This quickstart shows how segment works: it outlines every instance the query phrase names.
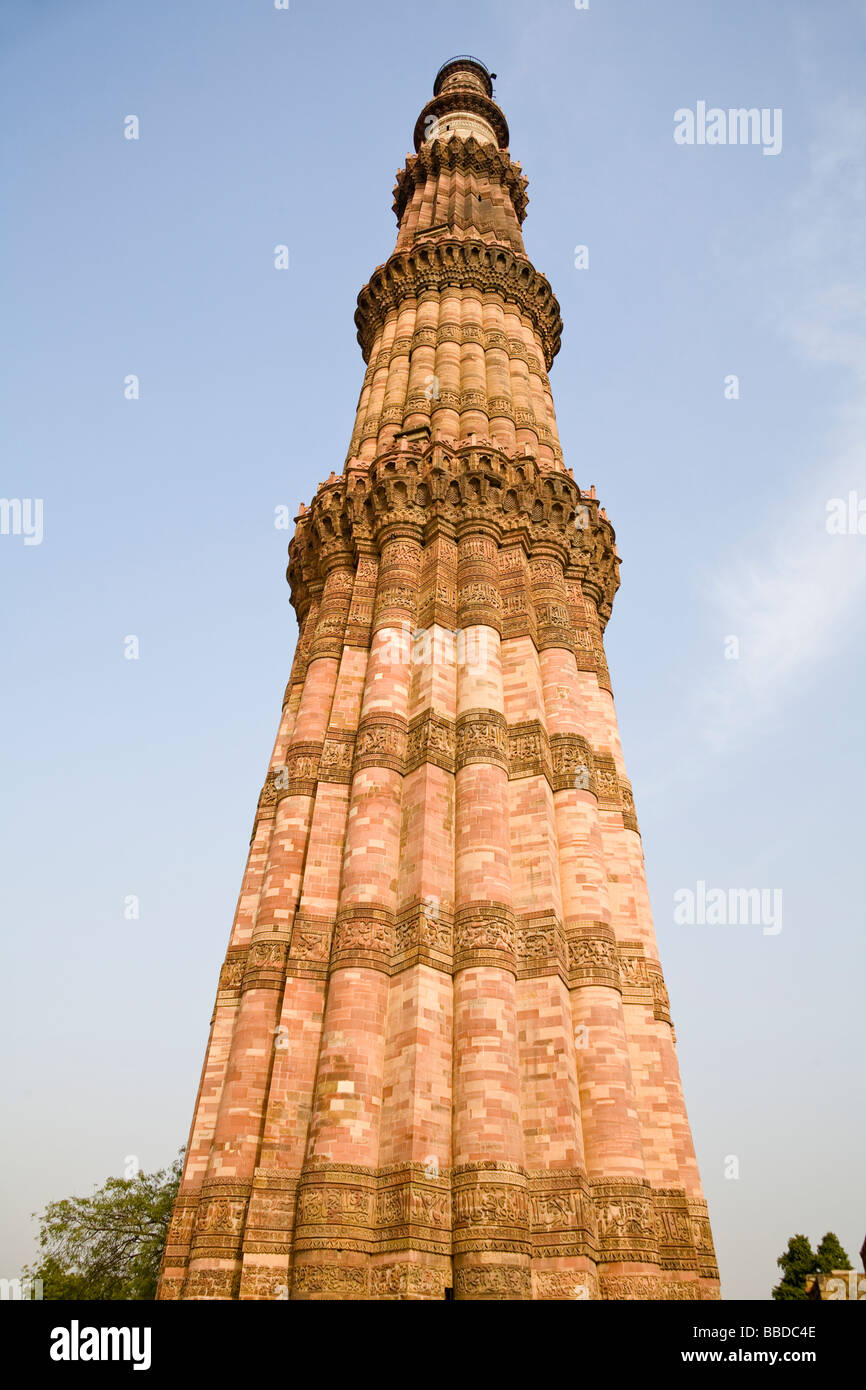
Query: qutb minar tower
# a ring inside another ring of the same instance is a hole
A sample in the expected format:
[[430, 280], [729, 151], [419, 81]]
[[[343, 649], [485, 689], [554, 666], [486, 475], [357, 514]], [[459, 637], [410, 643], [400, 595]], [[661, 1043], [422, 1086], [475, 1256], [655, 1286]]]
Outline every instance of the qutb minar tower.
[[300, 635], [218, 990], [181, 1185], [165, 1252], [159, 1297], [193, 1299], [716, 1299], [719, 1277], [682, 1091], [630, 783], [626, 777], [602, 638], [619, 579], [614, 533], [592, 490], [582, 493], [562, 459], [548, 375], [562, 331], [558, 303], [522, 245], [527, 180], [508, 152], [508, 128], [486, 67], [462, 56], [440, 69], [395, 190], [397, 247], [360, 293], [355, 319], [367, 368], [346, 463], [299, 513], [287, 571]]

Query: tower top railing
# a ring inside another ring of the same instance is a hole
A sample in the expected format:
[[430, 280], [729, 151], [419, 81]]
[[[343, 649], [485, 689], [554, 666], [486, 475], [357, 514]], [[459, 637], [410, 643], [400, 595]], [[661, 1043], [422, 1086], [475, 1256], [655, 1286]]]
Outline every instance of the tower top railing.
[[434, 95], [438, 94], [445, 78], [451, 70], [462, 65], [471, 65], [482, 73], [488, 89], [488, 95], [492, 96], [493, 86], [493, 80], [497, 75], [491, 72], [483, 62], [473, 55], [463, 54], [451, 57], [440, 67], [434, 80]]

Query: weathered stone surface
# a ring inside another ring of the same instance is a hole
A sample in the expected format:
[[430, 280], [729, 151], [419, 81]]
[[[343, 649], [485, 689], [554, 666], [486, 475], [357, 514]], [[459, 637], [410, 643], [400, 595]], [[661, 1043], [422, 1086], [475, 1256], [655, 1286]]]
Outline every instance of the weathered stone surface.
[[193, 1299], [701, 1299], [719, 1295], [713, 1245], [680, 1085], [668, 1000], [652, 923], [632, 789], [625, 772], [602, 638], [620, 578], [614, 532], [592, 489], [582, 491], [564, 466], [547, 372], [560, 343], [559, 305], [522, 246], [527, 181], [507, 151], [508, 130], [485, 70], [473, 60], [453, 60], [440, 72], [395, 191], [398, 245], [360, 294], [355, 322], [367, 365], [347, 459], [298, 514], [287, 573], [300, 630], [270, 764], [258, 799], [249, 856], [218, 990], [183, 1178], [166, 1246], [159, 1297]]

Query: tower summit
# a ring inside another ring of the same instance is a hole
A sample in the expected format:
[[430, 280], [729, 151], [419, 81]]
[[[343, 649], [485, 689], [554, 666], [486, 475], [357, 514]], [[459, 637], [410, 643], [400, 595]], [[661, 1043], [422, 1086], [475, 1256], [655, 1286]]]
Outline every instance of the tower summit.
[[630, 784], [626, 777], [602, 638], [619, 579], [614, 534], [592, 491], [582, 493], [564, 464], [547, 373], [560, 344], [560, 307], [522, 245], [527, 181], [508, 153], [508, 129], [482, 62], [458, 56], [441, 67], [394, 191], [397, 246], [360, 292], [355, 320], [366, 369], [347, 458], [298, 517], [287, 570], [300, 633], [218, 991], [182, 1179], [164, 1258], [159, 1297], [194, 1299], [697, 1299], [718, 1297], [718, 1273], [682, 1092]]

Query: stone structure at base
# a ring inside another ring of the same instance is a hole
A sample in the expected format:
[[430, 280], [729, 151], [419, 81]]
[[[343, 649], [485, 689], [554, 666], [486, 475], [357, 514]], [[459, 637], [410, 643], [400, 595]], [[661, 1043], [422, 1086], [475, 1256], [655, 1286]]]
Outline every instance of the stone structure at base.
[[562, 329], [556, 298], [522, 246], [527, 181], [508, 153], [508, 129], [484, 65], [465, 57], [442, 68], [396, 186], [397, 248], [360, 293], [355, 323], [367, 368], [347, 460], [299, 514], [287, 573], [301, 630], [217, 996], [184, 1170], [163, 1264], [159, 1297], [193, 1299], [715, 1299], [717, 1268], [680, 1082], [668, 997], [655, 942], [634, 802], [624, 766], [602, 637], [619, 579], [614, 533], [592, 490], [583, 494], [562, 460], [548, 375]]

